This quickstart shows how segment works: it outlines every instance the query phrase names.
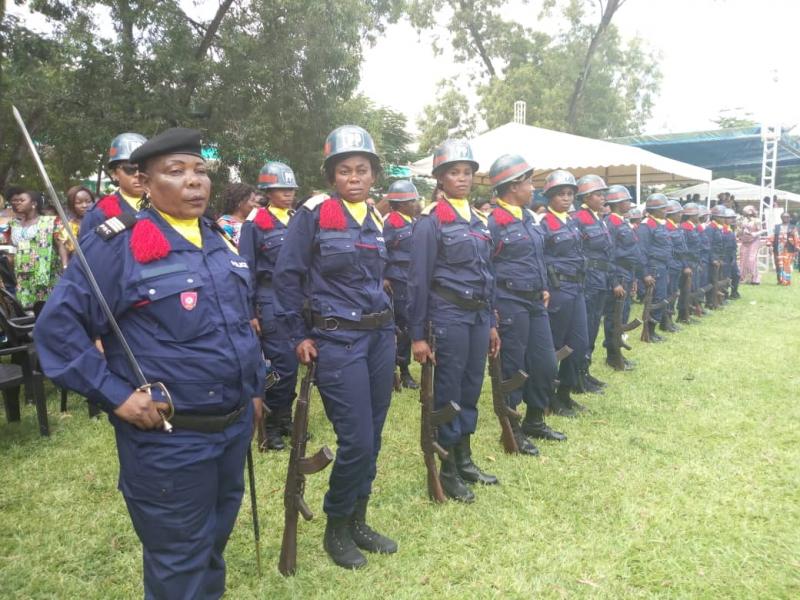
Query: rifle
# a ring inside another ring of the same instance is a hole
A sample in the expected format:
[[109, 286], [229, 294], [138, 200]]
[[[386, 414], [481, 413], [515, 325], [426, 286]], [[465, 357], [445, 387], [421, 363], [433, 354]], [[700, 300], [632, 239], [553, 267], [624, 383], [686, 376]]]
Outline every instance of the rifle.
[[711, 284], [711, 301], [710, 308], [715, 309], [719, 308], [721, 304], [720, 300], [720, 296], [724, 296], [723, 292], [720, 290], [721, 284], [719, 277], [720, 267], [722, 265], [712, 263]]
[[679, 320], [683, 322], [690, 322], [690, 317], [689, 313], [691, 301], [690, 303], [691, 295], [692, 273], [682, 273], [681, 278], [678, 301], [678, 306]]
[[313, 514], [304, 500], [305, 482], [306, 475], [313, 474], [325, 469], [335, 456], [327, 446], [323, 446], [317, 453], [310, 457], [305, 457], [306, 451], [308, 421], [311, 387], [314, 381], [316, 369], [316, 362], [311, 362], [301, 383], [300, 392], [297, 396], [291, 442], [291, 450], [284, 493], [285, 521], [278, 569], [282, 575], [293, 575], [296, 571], [297, 536], [298, 512], [307, 521], [313, 520]]
[[643, 323], [638, 319], [625, 323], [622, 322], [625, 302], [625, 297], [615, 299], [615, 303], [613, 317], [612, 337], [610, 341], [611, 356], [609, 357], [614, 364], [612, 365], [615, 369], [624, 370], [625, 366], [621, 352], [623, 348], [630, 351], [632, 348], [624, 341], [623, 337], [625, 332], [634, 330]]
[[492, 388], [493, 407], [501, 428], [501, 440], [504, 450], [507, 454], [519, 454], [519, 448], [515, 438], [511, 424], [511, 418], [518, 423], [521, 418], [520, 414], [506, 403], [507, 395], [523, 386], [529, 375], [521, 370], [517, 370], [510, 379], [503, 380], [501, 360], [499, 356], [495, 357], [489, 356], [489, 365]]
[[556, 360], [560, 362], [565, 359], [573, 353], [573, 349], [567, 345], [565, 345], [555, 352]]
[[644, 325], [640, 340], [647, 343], [651, 342], [650, 329], [649, 324], [654, 321], [651, 316], [652, 308], [652, 300], [654, 292], [654, 285], [652, 284], [646, 286], [645, 294], [643, 300], [643, 309], [641, 321]]
[[[436, 428], [441, 424], [450, 422], [459, 414], [461, 409], [455, 402], [451, 401], [441, 409], [434, 411], [434, 367], [432, 359], [428, 359], [422, 366], [420, 386], [421, 422], [421, 432], [420, 443], [426, 468], [428, 493], [431, 500], [438, 503], [444, 503], [447, 499], [440, 482], [435, 458], [436, 454], [443, 460], [447, 460], [449, 454], [436, 440]], [[435, 352], [435, 338], [432, 325], [428, 324], [428, 341], [431, 352]]]

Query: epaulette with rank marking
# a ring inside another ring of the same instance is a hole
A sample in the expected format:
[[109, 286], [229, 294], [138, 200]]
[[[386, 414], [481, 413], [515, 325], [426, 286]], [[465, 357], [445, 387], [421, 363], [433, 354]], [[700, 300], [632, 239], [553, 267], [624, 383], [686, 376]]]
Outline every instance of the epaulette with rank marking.
[[439, 202], [433, 202], [425, 206], [421, 212], [421, 214], [426, 216], [430, 216], [431, 212], [434, 210], [438, 203]]
[[95, 233], [105, 241], [107, 241], [126, 230], [131, 228], [136, 224], [137, 220], [135, 215], [131, 213], [122, 213], [117, 216], [112, 217], [95, 227]]

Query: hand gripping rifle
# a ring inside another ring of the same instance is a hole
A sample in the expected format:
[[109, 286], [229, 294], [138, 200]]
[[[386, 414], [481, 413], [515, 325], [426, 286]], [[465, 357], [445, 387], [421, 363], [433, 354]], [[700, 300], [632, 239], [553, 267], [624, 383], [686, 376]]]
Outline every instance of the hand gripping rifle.
[[519, 413], [508, 405], [506, 401], [507, 395], [523, 386], [528, 377], [527, 373], [521, 370], [517, 370], [510, 379], [504, 380], [502, 374], [502, 364], [499, 355], [495, 357], [489, 356], [489, 365], [492, 388], [493, 407], [501, 428], [501, 440], [504, 450], [507, 454], [519, 454], [519, 447], [514, 437], [511, 420], [519, 421], [521, 417]]
[[[457, 404], [451, 401], [441, 409], [434, 411], [434, 365], [430, 358], [422, 365], [420, 387], [421, 421], [421, 431], [420, 442], [426, 468], [428, 493], [431, 500], [438, 503], [443, 503], [448, 500], [441, 486], [435, 458], [437, 454], [442, 460], [447, 460], [449, 454], [436, 440], [436, 430], [439, 425], [452, 421], [459, 413], [461, 409]], [[428, 342], [431, 352], [435, 352], [435, 338], [432, 324], [428, 324]]]
[[639, 319], [635, 319], [627, 323], [623, 323], [623, 313], [625, 302], [625, 298], [616, 298], [613, 315], [612, 336], [610, 342], [612, 352], [610, 356], [615, 368], [623, 371], [625, 367], [621, 351], [623, 348], [630, 351], [632, 348], [624, 341], [623, 337], [626, 332], [631, 331], [639, 327], [642, 323]]
[[310, 521], [314, 515], [304, 500], [305, 476], [324, 470], [334, 457], [332, 451], [325, 445], [313, 457], [306, 457], [307, 430], [311, 389], [315, 377], [316, 365], [315, 360], [308, 367], [305, 375], [301, 382], [300, 392], [297, 397], [292, 431], [291, 448], [284, 494], [285, 520], [281, 549], [278, 567], [280, 573], [285, 576], [293, 575], [296, 570], [298, 512], [305, 520]]
[[[174, 409], [170, 394], [162, 382], [151, 383], [147, 381], [139, 364], [121, 330], [102, 292], [71, 227], [65, 226], [64, 230], [69, 238], [73, 245], [75, 254], [88, 282], [92, 292], [118, 341], [133, 372], [138, 386], [137, 390], [150, 394], [152, 389], [158, 389], [169, 407], [169, 411], [166, 415], [159, 409], [163, 421], [162, 426], [165, 432], [172, 432], [172, 427], [168, 420], [172, 417]], [[49, 198], [59, 217], [65, 225], [69, 220], [48, 175], [20, 113], [16, 107], [12, 106], [13, 115], [22, 133], [35, 164], [45, 185]]]

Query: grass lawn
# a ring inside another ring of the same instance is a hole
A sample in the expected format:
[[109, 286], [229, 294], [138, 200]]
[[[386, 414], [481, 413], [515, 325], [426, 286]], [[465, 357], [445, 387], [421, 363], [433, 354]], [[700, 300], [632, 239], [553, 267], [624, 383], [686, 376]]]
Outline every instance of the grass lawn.
[[[318, 518], [300, 524], [297, 576], [283, 579], [276, 570], [283, 519], [282, 491], [288, 453], [256, 454], [264, 576], [257, 578], [248, 495], [227, 550], [229, 598], [723, 598], [800, 598], [800, 288], [777, 288], [769, 276], [761, 287], [742, 286], [743, 298], [655, 346], [633, 343], [637, 371], [617, 374], [606, 367], [599, 351], [593, 373], [609, 383], [605, 396], [578, 396], [594, 412], [575, 421], [552, 417], [550, 423], [570, 436], [566, 443], [542, 443], [539, 459], [503, 455], [486, 378], [475, 445], [477, 464], [497, 474], [503, 485], [478, 490], [474, 505], [434, 505], [428, 501], [418, 441], [419, 402], [412, 392], [395, 395], [386, 426], [370, 522], [400, 542], [395, 556], [369, 556], [369, 565], [357, 573], [335, 568], [321, 549], [325, 520], [320, 508], [328, 474], [310, 475], [306, 497]], [[141, 598], [141, 550], [116, 487], [117, 461], [112, 430], [105, 419], [89, 421], [84, 403], [71, 396], [71, 414], [60, 418], [54, 393], [50, 399], [51, 439], [38, 437], [33, 407], [24, 407], [22, 424], [0, 424], [0, 598]], [[312, 406], [310, 453], [322, 443], [335, 447], [316, 392]]]

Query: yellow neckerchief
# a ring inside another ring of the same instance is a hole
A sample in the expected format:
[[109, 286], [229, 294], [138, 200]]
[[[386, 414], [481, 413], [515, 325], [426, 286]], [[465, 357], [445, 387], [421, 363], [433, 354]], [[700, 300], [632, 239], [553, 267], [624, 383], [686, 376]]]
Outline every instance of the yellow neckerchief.
[[468, 199], [447, 198], [447, 200], [452, 206], [456, 211], [461, 218], [470, 223], [472, 212], [471, 207]]
[[120, 190], [118, 190], [119, 194], [130, 206], [134, 211], [138, 211], [138, 205], [141, 198], [139, 197], [130, 196], [124, 193]]
[[521, 207], [509, 204], [499, 197], [497, 200], [497, 204], [506, 210], [516, 218], [522, 220], [523, 213]]
[[569, 214], [566, 212], [558, 212], [548, 206], [548, 211], [559, 219], [561, 222], [566, 224], [569, 217]]
[[281, 208], [274, 206], [270, 206], [266, 209], [284, 225], [287, 225], [290, 217], [289, 210], [291, 209], [285, 208]]
[[664, 225], [666, 221], [666, 219], [661, 219], [656, 217], [652, 215], [649, 215], [650, 217], [651, 218], [659, 224]]
[[670, 222], [673, 226], [678, 227], [678, 224], [673, 220], [667, 217], [667, 219], [666, 220]]
[[588, 211], [592, 214], [593, 214], [596, 220], [600, 220], [599, 214], [593, 210], [587, 205], [584, 202], [580, 207]]
[[374, 212], [369, 211], [366, 201], [360, 201], [352, 202], [342, 199], [344, 206], [353, 218], [362, 226], [368, 213], [372, 214], [373, 220], [379, 229], [383, 230], [383, 223], [379, 221]]
[[202, 235], [199, 226], [199, 219], [177, 219], [157, 209], [156, 209], [165, 221], [183, 237], [192, 244], [198, 248], [202, 248]]
[[409, 216], [399, 211], [394, 211], [397, 212], [407, 223], [411, 223], [412, 222], [412, 218]]

